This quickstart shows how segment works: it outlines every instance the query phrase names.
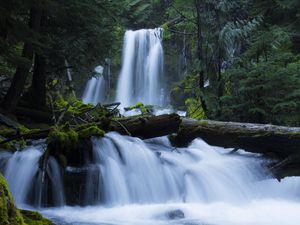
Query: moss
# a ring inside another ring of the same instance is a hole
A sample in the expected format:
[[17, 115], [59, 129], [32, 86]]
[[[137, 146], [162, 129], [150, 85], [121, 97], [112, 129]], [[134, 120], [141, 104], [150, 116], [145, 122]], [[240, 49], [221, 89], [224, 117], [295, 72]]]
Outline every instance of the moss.
[[101, 137], [105, 135], [105, 133], [102, 129], [98, 128], [95, 124], [94, 126], [90, 126], [86, 128], [79, 131], [78, 133], [80, 138], [84, 138], [94, 136], [99, 136]]
[[[8, 142], [3, 144], [2, 145], [1, 143], [0, 148], [6, 149], [4, 150], [15, 151], [16, 150], [14, 144], [13, 146], [12, 142]], [[0, 142], [4, 141], [6, 139], [0, 136]]]
[[17, 131], [16, 130], [12, 128], [6, 127], [1, 126], [0, 129], [0, 136], [7, 137], [9, 137], [17, 134]]
[[64, 130], [64, 128], [56, 127], [54, 127], [54, 128], [49, 134], [47, 138], [47, 143], [50, 148], [55, 148], [62, 149], [65, 151], [69, 151], [67, 150], [71, 149], [75, 147], [78, 141], [78, 133], [72, 129], [67, 128], [69, 129]]
[[53, 223], [49, 220], [44, 218], [40, 213], [31, 211], [23, 210], [21, 210], [21, 213], [24, 219], [26, 225], [52, 225]]
[[128, 111], [131, 110], [136, 109], [140, 109], [141, 113], [144, 114], [151, 112], [151, 111], [153, 107], [154, 106], [149, 105], [145, 106], [142, 102], [140, 102], [136, 103], [136, 104], [126, 108], [124, 109]]
[[25, 224], [23, 219], [19, 211], [16, 207], [13, 201], [13, 199], [9, 191], [7, 182], [6, 181], [4, 177], [0, 173], [0, 219], [1, 225], [21, 225]]
[[202, 120], [203, 121], [199, 121], [199, 127], [207, 126], [208, 125], [208, 121]]
[[67, 165], [67, 159], [65, 155], [61, 154], [59, 154], [58, 159], [59, 164], [63, 167], [66, 167]]
[[145, 105], [141, 102], [137, 102], [136, 104], [129, 107], [126, 109], [130, 110], [142, 107], [143, 106]]
[[21, 134], [25, 134], [30, 132], [33, 131], [24, 126], [20, 124], [17, 125], [17, 129]]

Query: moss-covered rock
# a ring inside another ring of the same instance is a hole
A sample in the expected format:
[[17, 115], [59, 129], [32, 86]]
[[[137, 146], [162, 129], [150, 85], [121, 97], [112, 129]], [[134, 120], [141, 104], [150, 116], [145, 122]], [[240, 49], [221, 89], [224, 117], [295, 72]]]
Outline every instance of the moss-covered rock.
[[31, 211], [23, 210], [21, 210], [21, 213], [23, 217], [23, 219], [26, 225], [52, 225], [53, 223], [49, 220], [43, 217], [40, 213]]
[[40, 213], [23, 210], [19, 210], [14, 203], [12, 196], [8, 188], [8, 185], [5, 179], [1, 173], [0, 174], [0, 225], [49, 225], [54, 224], [49, 220], [44, 218]]
[[78, 125], [72, 128], [66, 124], [62, 126], [56, 126], [52, 129], [47, 138], [47, 150], [45, 154], [47, 160], [49, 155], [54, 156], [62, 167], [71, 166], [82, 166], [90, 162], [92, 157], [92, 143], [90, 139], [92, 136], [96, 136], [100, 137], [104, 136], [105, 132], [94, 123], [88, 123], [86, 124]]
[[11, 193], [9, 192], [8, 185], [4, 177], [0, 173], [0, 224], [3, 225], [17, 225], [21, 224], [21, 225], [25, 224], [22, 216], [20, 212], [16, 207], [13, 200]]
[[55, 126], [51, 131], [48, 136], [46, 141], [48, 145], [48, 149], [51, 149], [52, 151], [56, 149], [58, 149], [62, 152], [66, 152], [65, 153], [73, 149], [76, 145], [78, 141], [78, 133], [72, 129], [64, 127]]

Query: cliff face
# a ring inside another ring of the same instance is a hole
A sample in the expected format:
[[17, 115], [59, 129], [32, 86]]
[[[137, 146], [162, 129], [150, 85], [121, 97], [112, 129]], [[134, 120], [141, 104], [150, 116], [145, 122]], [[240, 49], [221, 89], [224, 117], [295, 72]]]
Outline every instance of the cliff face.
[[17, 209], [17, 208], [14, 202], [11, 194], [8, 188], [8, 185], [5, 179], [1, 173], [0, 174], [0, 225], [50, 225], [53, 223], [52, 222], [42, 217], [39, 213], [35, 212], [26, 211]]

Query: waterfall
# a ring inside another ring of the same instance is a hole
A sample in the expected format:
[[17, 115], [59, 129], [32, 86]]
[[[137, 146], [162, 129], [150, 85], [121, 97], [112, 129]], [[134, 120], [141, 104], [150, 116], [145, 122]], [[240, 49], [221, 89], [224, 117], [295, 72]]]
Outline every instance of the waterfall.
[[162, 28], [158, 28], [154, 29], [145, 29], [134, 31], [130, 30], [125, 32], [123, 52], [122, 68], [119, 77], [117, 91], [116, 101], [121, 102], [123, 106], [129, 106], [134, 104], [137, 102], [143, 102], [144, 104], [157, 105], [161, 105], [164, 103], [160, 99], [160, 95], [162, 88], [161, 81], [162, 83], [163, 65], [163, 52], [161, 40], [162, 32]]
[[260, 193], [256, 191], [257, 185], [267, 175], [264, 171], [263, 166], [264, 161], [261, 158], [255, 157], [250, 158], [243, 155], [232, 156], [227, 154], [222, 154], [223, 148], [211, 147], [203, 141], [199, 139], [194, 141], [189, 148], [175, 150], [170, 144], [166, 136], [159, 139], [148, 140], [146, 143], [137, 138], [122, 136], [116, 133], [109, 133], [104, 139], [94, 139], [94, 159], [101, 172], [99, 176], [96, 189], [98, 192], [97, 196], [103, 195], [102, 201], [98, 202], [107, 205], [117, 205], [139, 203], [189, 202], [211, 202], [218, 201], [239, 202], [254, 198], [259, 197]]
[[[141, 225], [160, 224], [164, 225], [181, 224], [248, 225], [254, 224], [259, 225], [293, 225], [300, 220], [300, 181], [299, 177], [286, 178], [280, 182], [272, 178], [266, 168], [267, 161], [258, 154], [247, 153], [241, 150], [234, 153], [230, 153], [232, 149], [210, 146], [201, 139], [196, 139], [187, 148], [174, 148], [170, 143], [167, 137], [162, 137], [144, 140], [111, 132], [102, 138], [92, 138], [93, 145], [92, 160], [83, 168], [84, 176], [76, 186], [86, 188], [82, 199], [91, 206], [79, 207], [64, 206], [64, 207], [39, 209], [42, 213], [59, 224], [84, 224]], [[36, 145], [12, 154], [5, 152], [0, 153], [0, 167], [4, 172], [17, 205], [29, 204], [32, 206], [65, 205], [64, 190], [68, 187], [61, 185], [64, 175], [53, 157], [49, 159], [44, 176], [38, 164], [43, 153], [43, 145]], [[43, 177], [47, 178], [47, 182], [43, 182]]]
[[5, 152], [0, 155], [0, 160], [4, 165], [4, 174], [7, 180], [16, 204], [20, 206], [25, 205], [31, 205], [37, 207], [46, 206], [50, 204], [55, 206], [64, 205], [64, 196], [61, 175], [58, 164], [53, 157], [50, 157], [44, 171], [40, 167], [40, 160], [44, 150], [44, 145], [41, 144], [29, 147], [21, 151], [18, 151], [13, 154]]
[[106, 85], [107, 87], [106, 81], [103, 75], [103, 67], [101, 66], [97, 66], [99, 67], [96, 67], [95, 71], [100, 74], [99, 76], [95, 77], [93, 77], [89, 80], [88, 81], [83, 94], [82, 101], [86, 104], [91, 104], [96, 105], [99, 103], [103, 103], [106, 99]]

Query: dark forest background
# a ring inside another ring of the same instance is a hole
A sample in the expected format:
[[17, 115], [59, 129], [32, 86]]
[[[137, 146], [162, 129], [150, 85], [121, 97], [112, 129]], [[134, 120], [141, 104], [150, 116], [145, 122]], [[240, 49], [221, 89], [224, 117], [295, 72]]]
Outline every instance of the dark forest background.
[[[112, 75], [112, 87], [114, 86], [121, 62], [123, 36], [126, 29], [133, 29], [163, 27], [164, 31], [165, 67], [165, 80], [171, 93], [171, 103], [175, 108], [187, 110], [189, 116], [195, 118], [204, 118], [220, 120], [279, 124], [300, 127], [300, 2], [296, 0], [146, 0], [124, 0], [120, 1], [100, 0], [0, 0], [0, 85], [1, 111], [14, 116], [25, 108], [47, 111], [54, 105], [58, 105], [63, 101], [71, 103], [81, 96], [85, 83], [89, 77], [99, 75], [94, 70], [96, 66], [110, 64]], [[112, 88], [108, 96], [113, 99], [115, 89]], [[66, 75], [71, 71], [72, 77]]]

